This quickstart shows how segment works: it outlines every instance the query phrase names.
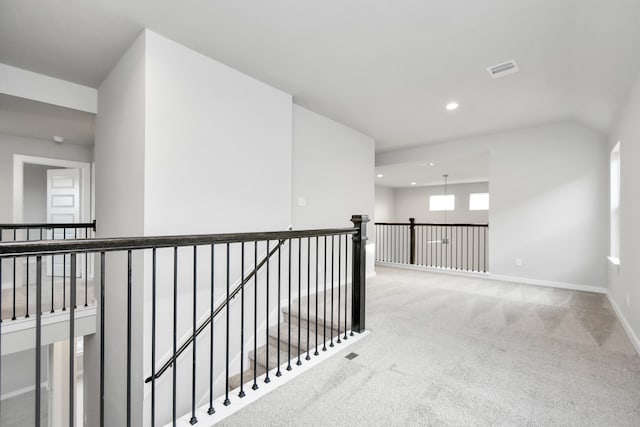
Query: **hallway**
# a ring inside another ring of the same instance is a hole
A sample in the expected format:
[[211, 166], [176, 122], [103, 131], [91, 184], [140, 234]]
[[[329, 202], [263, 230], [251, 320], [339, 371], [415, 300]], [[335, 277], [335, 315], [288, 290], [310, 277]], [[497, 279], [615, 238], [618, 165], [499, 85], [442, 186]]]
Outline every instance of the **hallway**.
[[604, 295], [399, 269], [377, 267], [377, 276], [368, 282], [367, 307], [367, 327], [372, 333], [347, 351], [359, 354], [353, 361], [345, 359], [346, 352], [299, 377], [224, 421], [223, 425], [551, 425], [633, 426], [640, 422], [640, 360]]

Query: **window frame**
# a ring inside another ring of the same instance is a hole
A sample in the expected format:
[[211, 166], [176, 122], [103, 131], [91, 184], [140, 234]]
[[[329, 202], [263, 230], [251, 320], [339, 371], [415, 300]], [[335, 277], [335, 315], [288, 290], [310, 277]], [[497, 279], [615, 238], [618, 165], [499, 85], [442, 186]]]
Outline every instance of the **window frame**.
[[[479, 192], [477, 193], [469, 193], [469, 211], [489, 211], [490, 207], [490, 197], [489, 192]], [[486, 208], [473, 208], [472, 205], [472, 197], [475, 196], [479, 196], [481, 195], [486, 195]]]
[[[455, 194], [433, 194], [429, 196], [429, 212], [442, 212], [446, 211], [448, 212], [455, 211]], [[444, 207], [438, 207], [434, 208], [434, 201], [433, 203], [434, 198], [441, 198]], [[447, 198], [451, 200], [451, 209], [446, 206], [447, 202]]]

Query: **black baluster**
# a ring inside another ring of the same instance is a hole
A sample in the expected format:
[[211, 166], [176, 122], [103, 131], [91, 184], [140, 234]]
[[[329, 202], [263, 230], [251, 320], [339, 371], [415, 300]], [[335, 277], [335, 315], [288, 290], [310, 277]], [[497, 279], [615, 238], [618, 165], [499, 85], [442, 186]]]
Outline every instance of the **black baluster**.
[[[157, 269], [157, 261], [156, 248], [152, 248], [152, 317], [151, 326], [152, 332], [151, 341], [151, 426], [155, 427], [155, 413], [156, 391], [155, 383], [156, 379], [155, 376], [156, 354], [156, 310], [157, 278], [156, 267]], [[86, 275], [87, 270], [85, 270]]]
[[310, 253], [311, 249], [310, 242], [310, 236], [307, 239], [307, 351], [306, 360], [310, 360], [309, 348], [310, 338], [310, 297], [311, 299], [310, 292]]
[[[67, 254], [62, 254], [63, 260], [63, 304], [62, 311], [66, 311], [66, 264]], [[63, 240], [66, 240], [66, 228], [63, 228]]]
[[266, 373], [264, 381], [266, 383], [270, 383], [269, 370], [269, 313], [270, 309], [269, 305], [270, 281], [270, 242], [268, 239], [266, 242], [266, 308], [265, 314], [266, 320], [265, 338], [266, 362]]
[[[88, 277], [89, 273], [88, 266], [88, 259], [89, 253], [85, 253], [84, 255], [85, 261], [85, 267], [84, 271], [85, 279], [85, 299], [84, 306], [87, 307], [88, 305]], [[85, 240], [89, 240], [89, 230], [85, 228]]]
[[301, 263], [301, 259], [302, 243], [301, 238], [298, 238], [298, 317], [298, 325], [297, 348], [297, 360], [296, 365], [300, 365], [302, 364], [300, 356], [301, 352], [301, 314], [302, 316], [301, 309], [301, 271], [302, 267]]
[[333, 340], [333, 333], [334, 305], [333, 303], [334, 299], [334, 263], [335, 241], [335, 237], [333, 234], [331, 237], [331, 307], [330, 311], [331, 315], [330, 318], [330, 347], [334, 347]]
[[35, 426], [41, 426], [41, 366], [42, 344], [41, 321], [42, 312], [41, 308], [42, 302], [42, 257], [37, 255], [36, 260], [36, 341], [35, 350], [36, 354], [35, 389]]
[[196, 339], [197, 317], [197, 247], [195, 244], [193, 248], [193, 311], [192, 326], [193, 330], [192, 335], [192, 345], [193, 347], [192, 354], [192, 415], [189, 423], [194, 426], [198, 421], [195, 415], [196, 395], [196, 375], [197, 365], [196, 367], [197, 360]]
[[[75, 294], [71, 295], [70, 296], [70, 305], [71, 303], [71, 298], [73, 298], [73, 302], [74, 308], [77, 308], [77, 295]], [[77, 239], [77, 228], [74, 228], [74, 240]], [[77, 272], [76, 273], [77, 275]]]
[[318, 254], [319, 246], [319, 238], [317, 235], [315, 239], [316, 245], [316, 249], [315, 253], [316, 257], [315, 268], [315, 350], [314, 355], [317, 356], [319, 355], [318, 348], [318, 282], [319, 252]]
[[[2, 332], [2, 309], [1, 311], [2, 305], [2, 291], [1, 287], [2, 279], [2, 266], [4, 259], [5, 258], [0, 257], [0, 355], [2, 354], [1, 351], [1, 344], [2, 338], [1, 340]], [[2, 376], [1, 374], [2, 370], [1, 355], [0, 357], [0, 396], [2, 391], [1, 382]], [[3, 236], [2, 237], [3, 229], [0, 228], [0, 242], [2, 242]], [[0, 408], [1, 406], [1, 401], [0, 403]]]
[[173, 344], [172, 367], [172, 416], [173, 426], [176, 427], [177, 415], [177, 407], [176, 403], [177, 397], [177, 309], [178, 287], [178, 248], [174, 246], [174, 260], [173, 283]]
[[[341, 254], [342, 256], [341, 246], [342, 236], [338, 235], [338, 293], [337, 316], [337, 327], [338, 325], [337, 334], [337, 344], [341, 343], [341, 338], [340, 318], [341, 310], [340, 312], [341, 304], [341, 263], [342, 259]], [[346, 323], [346, 318], [345, 321]]]
[[[69, 323], [69, 405], [69, 426], [73, 427], [75, 423], [75, 400], [74, 396], [75, 390], [75, 321], [75, 307], [70, 302]], [[76, 254], [74, 253], [70, 255], [70, 291], [73, 295], [76, 289]], [[130, 372], [128, 372], [128, 378], [130, 378]], [[131, 352], [128, 352], [129, 357]], [[129, 427], [129, 422], [126, 427]], [[130, 362], [130, 357], [128, 359]]]
[[323, 268], [324, 285], [323, 300], [324, 298], [323, 307], [323, 346], [322, 351], [327, 351], [326, 344], [326, 322], [327, 306], [326, 302], [327, 292], [327, 237], [325, 234], [324, 239], [324, 270]]
[[[258, 278], [258, 266], [257, 261], [258, 243], [256, 240], [254, 243], [254, 303], [254, 335], [254, 359], [255, 357], [257, 362], [257, 312], [258, 290], [257, 282]], [[254, 381], [252, 387], [253, 390], [257, 390], [259, 388], [257, 382], [257, 363], [254, 362], [254, 367], [253, 371]], [[267, 368], [268, 370], [268, 363]], [[268, 257], [268, 251], [267, 254]]]
[[277, 366], [276, 377], [280, 377], [282, 374], [280, 369], [281, 361], [280, 355], [281, 339], [281, 332], [280, 323], [281, 311], [280, 307], [281, 301], [281, 253], [282, 241], [281, 239], [278, 249], [278, 263], [277, 282], [278, 286], [277, 295], [277, 302], [278, 306], [277, 311]]
[[[226, 316], [226, 341], [225, 378], [225, 400], [223, 403], [225, 407], [231, 404], [229, 397], [229, 354], [230, 350], [229, 345], [229, 338], [230, 316], [230, 245], [228, 242], [226, 245]], [[241, 258], [244, 260], [244, 257]]]
[[[127, 427], [131, 427], [131, 385], [132, 359], [131, 355], [132, 343], [132, 334], [131, 330], [132, 326], [132, 251], [128, 249], [127, 254], [128, 261], [127, 262], [127, 390], [126, 394], [127, 398], [127, 407], [126, 411], [127, 423]], [[75, 280], [76, 282], [75, 258], [75, 254], [72, 255], [71, 287], [70, 291], [72, 296], [76, 296]], [[70, 308], [72, 314], [76, 303], [72, 304], [70, 299]]]
[[[101, 252], [101, 266], [100, 273], [101, 271], [100, 286], [100, 427], [104, 427], [104, 408], [105, 386], [104, 376], [105, 348], [105, 273], [105, 252]], [[53, 264], [52, 266], [52, 276], [53, 274]]]
[[[12, 320], [16, 320], [16, 257], [13, 257], [13, 309]], [[13, 241], [16, 241], [16, 231], [14, 228], [13, 233]]]
[[345, 295], [344, 302], [345, 300], [344, 309], [344, 335], [343, 339], [346, 340], [348, 339], [347, 334], [347, 323], [348, 319], [347, 315], [348, 297], [348, 259], [349, 261], [348, 254], [348, 237], [350, 236], [345, 234], [345, 260], [344, 264], [345, 268], [344, 272], [345, 274], [345, 286], [344, 297]]
[[290, 364], [291, 356], [291, 263], [292, 253], [291, 255], [292, 250], [291, 239], [289, 239], [288, 264], [288, 325], [288, 350], [287, 365], [286, 369], [290, 371], [292, 368]]
[[[51, 309], [50, 313], [54, 313], [55, 312], [54, 305], [54, 285], [55, 271], [54, 269], [55, 265], [54, 261], [55, 257], [56, 256], [52, 254], [49, 261], [51, 264], [50, 269], [51, 267]], [[52, 240], [55, 240], [55, 232], [53, 228], [52, 231]]]
[[207, 412], [210, 416], [216, 412], [213, 404], [214, 394], [214, 331], [215, 327], [214, 320], [215, 292], [214, 293], [215, 283], [215, 245], [211, 244], [211, 281], [210, 304], [210, 359], [209, 382], [209, 407]]
[[[25, 318], [29, 318], [29, 258], [27, 255], [26, 260], [26, 309]], [[29, 238], [29, 229], [26, 229], [26, 239], [28, 242]]]
[[[240, 324], [241, 328], [240, 333], [240, 390], [238, 396], [241, 398], [245, 397], [244, 386], [244, 314], [245, 302], [244, 304], [245, 294], [245, 242], [241, 242], [241, 315]], [[256, 356], [254, 353], [254, 359]]]

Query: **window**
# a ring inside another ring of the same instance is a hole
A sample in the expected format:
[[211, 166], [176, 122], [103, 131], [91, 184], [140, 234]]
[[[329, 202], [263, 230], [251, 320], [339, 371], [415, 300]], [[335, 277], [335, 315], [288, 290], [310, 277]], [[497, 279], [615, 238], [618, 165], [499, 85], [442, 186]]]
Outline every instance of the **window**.
[[610, 160], [610, 247], [610, 260], [615, 264], [619, 264], [620, 250], [620, 142], [618, 142], [611, 151]]
[[469, 198], [469, 210], [473, 211], [478, 210], [489, 210], [489, 193], [470, 193]]
[[443, 210], [452, 211], [455, 209], [455, 196], [451, 194], [452, 195], [434, 195], [430, 196], [429, 201], [429, 210], [432, 211], [445, 211]]

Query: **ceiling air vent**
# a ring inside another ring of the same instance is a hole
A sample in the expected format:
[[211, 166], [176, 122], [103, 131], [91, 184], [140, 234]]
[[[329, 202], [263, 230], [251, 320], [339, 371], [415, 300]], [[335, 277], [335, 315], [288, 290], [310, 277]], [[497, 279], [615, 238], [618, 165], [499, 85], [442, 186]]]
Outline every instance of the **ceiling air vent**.
[[496, 78], [502, 77], [509, 74], [515, 73], [519, 71], [518, 67], [514, 60], [511, 60], [506, 62], [489, 67], [487, 70], [491, 76], [495, 79]]

